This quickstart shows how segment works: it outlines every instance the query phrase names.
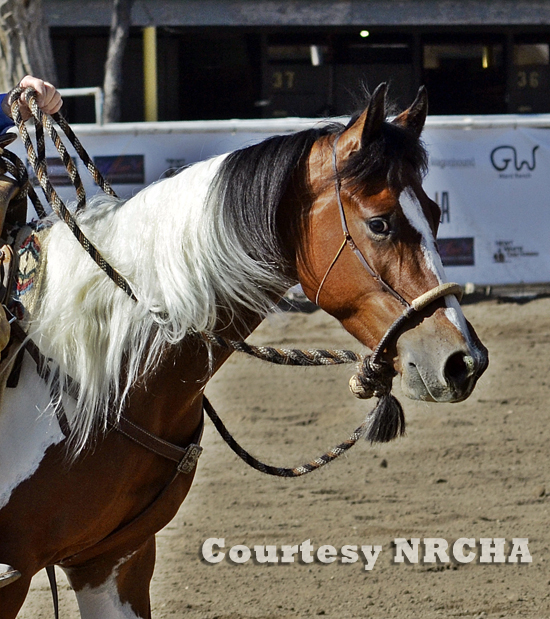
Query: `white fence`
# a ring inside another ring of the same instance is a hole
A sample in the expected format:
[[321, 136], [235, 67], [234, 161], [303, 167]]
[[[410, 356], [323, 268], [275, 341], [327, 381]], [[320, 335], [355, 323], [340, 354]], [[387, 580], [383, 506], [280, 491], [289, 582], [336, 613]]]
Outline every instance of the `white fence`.
[[[461, 283], [472, 282], [479, 285], [550, 282], [550, 115], [531, 116], [429, 117], [423, 137], [430, 155], [430, 171], [424, 185], [427, 192], [443, 208], [439, 242], [450, 279]], [[194, 121], [98, 125], [74, 125], [73, 128], [90, 154], [111, 179], [118, 194], [129, 197], [146, 185], [161, 178], [167, 171], [259, 141], [271, 135], [299, 130], [316, 125], [320, 121], [308, 119], [275, 119], [267, 120]], [[86, 171], [80, 163], [79, 168], [88, 188], [94, 192]], [[24, 158], [22, 145], [17, 141], [11, 148]], [[66, 177], [61, 169], [57, 179], [65, 183]], [[49, 147], [48, 156], [54, 157], [56, 153]], [[60, 191], [66, 198], [71, 192]]]

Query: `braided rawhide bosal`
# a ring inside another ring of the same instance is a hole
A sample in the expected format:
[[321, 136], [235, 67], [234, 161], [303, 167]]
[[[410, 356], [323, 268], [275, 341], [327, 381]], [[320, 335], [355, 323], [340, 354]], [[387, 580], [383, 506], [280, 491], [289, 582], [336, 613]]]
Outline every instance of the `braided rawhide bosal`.
[[[44, 132], [44, 127], [59, 153], [77, 193], [78, 202], [77, 210], [84, 208], [86, 197], [84, 188], [75, 165], [53, 126], [50, 116], [41, 112], [36, 100], [37, 92], [30, 88], [25, 89], [17, 88], [11, 91], [8, 102], [11, 108], [13, 119], [18, 128], [24, 143], [32, 167], [49, 203], [58, 217], [64, 221], [84, 249], [105, 273], [123, 290], [132, 298], [136, 298], [129, 284], [122, 275], [103, 258], [97, 249], [84, 234], [50, 182], [48, 175], [45, 153]], [[33, 115], [36, 129], [37, 148], [36, 151], [21, 115], [19, 98], [22, 94]], [[114, 193], [103, 179], [102, 189], [113, 196]], [[86, 154], [86, 160], [91, 163], [90, 159]], [[70, 137], [75, 137], [71, 130]], [[57, 113], [56, 118], [62, 117]], [[98, 170], [96, 175], [101, 176]]]
[[[377, 405], [364, 421], [348, 439], [314, 460], [294, 468], [277, 467], [265, 464], [253, 457], [235, 441], [205, 396], [203, 404], [204, 409], [228, 445], [249, 465], [263, 473], [284, 477], [297, 477], [313, 471], [336, 459], [348, 450], [364, 435], [370, 442], [387, 442], [405, 433], [405, 420], [401, 405], [391, 393], [392, 381], [397, 372], [380, 357], [392, 338], [411, 316], [443, 296], [461, 293], [458, 284], [442, 284], [413, 301], [390, 327], [371, 356], [362, 357], [351, 350], [307, 350], [276, 348], [232, 341], [211, 333], [198, 334], [206, 341], [230, 350], [241, 352], [269, 362], [284, 365], [323, 366], [362, 362], [361, 368], [350, 381], [351, 392], [359, 398], [378, 397]], [[86, 194], [76, 167], [52, 124], [50, 116], [42, 113], [36, 101], [37, 93], [32, 89], [16, 88], [10, 94], [9, 101], [14, 119], [26, 147], [29, 159], [48, 201], [59, 218], [66, 223], [85, 250], [111, 279], [134, 300], [137, 301], [128, 282], [110, 265], [106, 262], [94, 245], [87, 239], [49, 181], [45, 154], [44, 127], [57, 149], [75, 188], [78, 200], [77, 210], [85, 208]], [[61, 114], [57, 113], [53, 117], [62, 129], [97, 184], [107, 194], [117, 196], [105, 180]], [[14, 154], [4, 150], [8, 169], [31, 198], [39, 216], [43, 217], [45, 213], [28, 179], [23, 165]], [[37, 146], [35, 150], [20, 113], [19, 98], [22, 94], [28, 104], [35, 121]], [[339, 199], [339, 184], [336, 192]]]
[[413, 301], [393, 323], [388, 329], [378, 344], [372, 355], [365, 357], [360, 371], [350, 379], [350, 389], [355, 396], [361, 399], [368, 399], [374, 396], [379, 398], [377, 404], [369, 416], [371, 422], [366, 435], [367, 440], [374, 442], [388, 442], [404, 434], [406, 425], [404, 413], [400, 402], [391, 394], [392, 380], [396, 373], [394, 369], [381, 359], [382, 354], [390, 342], [413, 315], [421, 311], [437, 300], [448, 295], [455, 295], [460, 300], [462, 296], [462, 289], [457, 283], [443, 283], [420, 296]]

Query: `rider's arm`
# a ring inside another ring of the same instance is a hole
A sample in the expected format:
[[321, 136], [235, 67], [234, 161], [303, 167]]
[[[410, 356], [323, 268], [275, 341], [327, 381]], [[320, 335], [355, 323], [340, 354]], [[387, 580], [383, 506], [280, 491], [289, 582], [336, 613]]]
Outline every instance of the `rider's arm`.
[[4, 111], [7, 104], [7, 94], [0, 94], [1, 101], [0, 108], [0, 134], [5, 133], [8, 129], [14, 125], [13, 121]]

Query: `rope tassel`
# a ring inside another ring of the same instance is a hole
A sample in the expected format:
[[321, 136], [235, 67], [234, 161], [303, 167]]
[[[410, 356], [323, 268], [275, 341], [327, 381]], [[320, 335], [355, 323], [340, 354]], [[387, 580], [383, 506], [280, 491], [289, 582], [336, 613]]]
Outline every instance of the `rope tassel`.
[[402, 406], [395, 396], [390, 393], [381, 396], [378, 401], [375, 407], [368, 417], [369, 425], [365, 437], [366, 440], [372, 443], [379, 442], [389, 442], [397, 437], [405, 435], [406, 422]]

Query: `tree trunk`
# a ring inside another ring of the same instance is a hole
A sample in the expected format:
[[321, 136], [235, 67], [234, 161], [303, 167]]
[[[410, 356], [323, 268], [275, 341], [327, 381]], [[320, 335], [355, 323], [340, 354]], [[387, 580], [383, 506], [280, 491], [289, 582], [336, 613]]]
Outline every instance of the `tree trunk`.
[[42, 0], [0, 0], [0, 92], [5, 92], [15, 86], [27, 73], [56, 84], [56, 73], [49, 31], [42, 8]]
[[130, 26], [131, 20], [131, 11], [133, 0], [114, 0], [108, 51], [105, 66], [104, 91], [104, 101], [103, 122], [119, 122], [121, 115], [121, 96], [123, 84], [122, 71], [122, 63]]

